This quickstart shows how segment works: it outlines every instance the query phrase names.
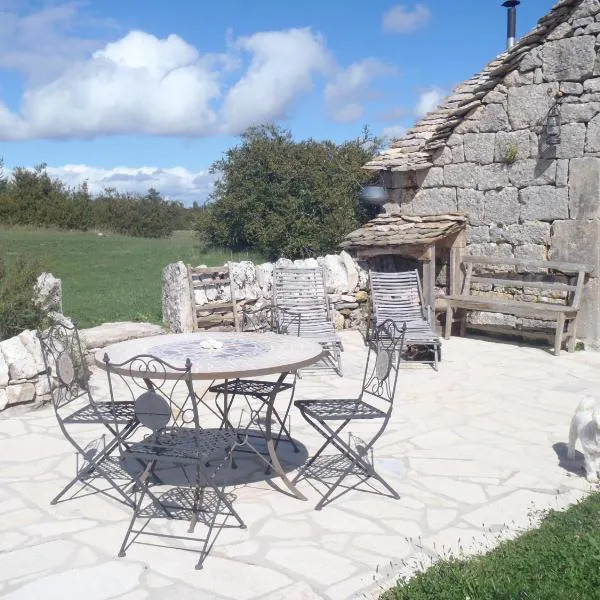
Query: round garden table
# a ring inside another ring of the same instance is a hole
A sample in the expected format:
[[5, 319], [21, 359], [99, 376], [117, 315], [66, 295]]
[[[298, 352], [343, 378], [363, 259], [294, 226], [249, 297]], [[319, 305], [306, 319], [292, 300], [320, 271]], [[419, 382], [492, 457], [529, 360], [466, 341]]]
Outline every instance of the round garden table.
[[[225, 332], [200, 332], [196, 333], [161, 335], [120, 342], [97, 351], [94, 358], [97, 367], [106, 370], [105, 353], [109, 356], [112, 371], [120, 372], [113, 364], [125, 362], [137, 355], [145, 354], [154, 356], [176, 367], [183, 367], [189, 357], [191, 364], [191, 377], [195, 380], [227, 380], [280, 373], [278, 383], [282, 382], [289, 373], [312, 364], [321, 358], [323, 350], [319, 343], [294, 336], [269, 333]], [[293, 495], [300, 499], [307, 499], [289, 480], [277, 456], [271, 429], [272, 414], [278, 387], [276, 385], [268, 403], [265, 419], [265, 441], [273, 469]], [[119, 373], [124, 376], [152, 378], [148, 371], [136, 372], [128, 368]], [[173, 378], [181, 377], [181, 373], [174, 373]]]

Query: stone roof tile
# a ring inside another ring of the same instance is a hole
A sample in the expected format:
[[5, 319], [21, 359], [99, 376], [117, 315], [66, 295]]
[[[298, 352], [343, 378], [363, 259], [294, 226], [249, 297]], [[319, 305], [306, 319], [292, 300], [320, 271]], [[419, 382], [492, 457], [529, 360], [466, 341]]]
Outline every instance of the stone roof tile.
[[432, 166], [434, 151], [442, 146], [464, 115], [481, 105], [483, 99], [488, 91], [500, 84], [507, 73], [515, 69], [527, 52], [542, 44], [553, 31], [573, 14], [573, 10], [579, 7], [585, 0], [560, 0], [549, 13], [541, 18], [534, 30], [520, 39], [513, 47], [494, 58], [482, 71], [458, 86], [454, 90], [435, 110], [429, 113], [386, 150], [366, 164], [365, 168], [375, 170], [389, 169], [395, 171], [408, 171], [425, 169]]

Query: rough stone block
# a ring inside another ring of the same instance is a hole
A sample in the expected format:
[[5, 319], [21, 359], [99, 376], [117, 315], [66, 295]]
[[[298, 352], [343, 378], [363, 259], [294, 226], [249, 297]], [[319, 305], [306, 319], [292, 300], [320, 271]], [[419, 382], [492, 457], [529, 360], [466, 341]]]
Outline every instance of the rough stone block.
[[22, 379], [27, 379], [35, 377], [39, 372], [37, 363], [34, 357], [29, 352], [19, 337], [17, 336], [5, 340], [0, 343], [0, 351], [3, 354], [9, 370], [9, 375], [11, 380]]
[[586, 152], [600, 152], [600, 115], [597, 115], [588, 123], [586, 140], [585, 149]]
[[600, 249], [600, 222], [593, 220], [586, 221], [574, 220], [554, 221], [552, 231], [550, 255], [550, 260], [556, 260], [589, 264], [597, 274], [600, 263], [599, 253]]
[[35, 394], [35, 386], [31, 383], [22, 383], [20, 384], [10, 385], [5, 388], [7, 402], [7, 406], [12, 406], [10, 405], [25, 403], [33, 401]]
[[420, 190], [415, 196], [411, 205], [412, 211], [417, 215], [423, 215], [440, 214], [457, 211], [457, 196], [455, 188], [431, 188]]
[[557, 40], [568, 36], [572, 34], [572, 25], [567, 22], [563, 22], [551, 32], [548, 36], [548, 40]]
[[8, 405], [8, 397], [5, 389], [4, 388], [0, 388], [0, 411], [4, 410]]
[[508, 115], [512, 129], [529, 129], [534, 128], [544, 121], [549, 110], [559, 89], [558, 83], [549, 83], [547, 84], [537, 84], [526, 86], [509, 88], [508, 97]]
[[434, 154], [432, 160], [433, 165], [438, 166], [443, 166], [452, 163], [452, 151], [448, 146], [444, 146], [437, 150]]
[[589, 101], [584, 103], [563, 103], [561, 110], [561, 119], [563, 123], [578, 122], [588, 123], [593, 117], [600, 113], [600, 102]]
[[418, 171], [416, 175], [418, 187], [422, 188], [439, 187], [443, 186], [444, 183], [443, 178], [443, 168], [434, 166], [426, 170], [422, 170]]
[[194, 329], [193, 324], [194, 318], [189, 289], [188, 272], [186, 265], [181, 261], [167, 265], [163, 270], [162, 275], [162, 311], [163, 321], [166, 327], [173, 333], [190, 332]]
[[584, 287], [578, 319], [576, 336], [580, 339], [596, 348], [600, 339], [600, 280], [595, 277], [588, 279]]
[[484, 225], [482, 226], [473, 226], [467, 225], [466, 229], [468, 242], [472, 244], [485, 243], [490, 241], [490, 228]]
[[527, 223], [514, 224], [506, 226], [494, 226], [490, 227], [490, 239], [494, 242], [507, 242], [514, 245], [535, 244], [547, 245], [550, 241], [550, 234], [551, 228], [550, 223], [538, 221], [525, 222]]
[[590, 219], [598, 217], [600, 213], [599, 209], [600, 205], [600, 158], [592, 157], [585, 157], [570, 160], [569, 187], [569, 197], [571, 218], [578, 219]]
[[512, 246], [508, 244], [503, 244], [489, 243], [487, 244], [471, 244], [467, 246], [467, 251], [469, 255], [480, 256], [504, 258], [513, 258]]
[[444, 168], [444, 183], [448, 186], [453, 186], [461, 188], [476, 188], [478, 181], [478, 165], [473, 163], [456, 164], [446, 165]]
[[494, 89], [487, 93], [483, 100], [485, 104], [498, 103], [502, 104], [507, 101], [507, 96], [505, 91], [499, 91], [498, 89]]
[[516, 155], [515, 160], [520, 160], [529, 158], [531, 149], [530, 142], [530, 136], [528, 131], [524, 130], [515, 132], [500, 132], [496, 134], [495, 143], [495, 154], [494, 152], [495, 161], [501, 163], [506, 163], [509, 156], [516, 151]]
[[495, 190], [503, 188], [508, 185], [509, 182], [507, 169], [505, 165], [497, 163], [491, 163], [493, 164], [480, 166], [477, 174], [478, 180], [477, 188], [481, 190]]
[[521, 221], [528, 221], [535, 220], [546, 221], [552, 221], [556, 219], [565, 219], [569, 217], [567, 188], [557, 188], [553, 186], [536, 186], [523, 189], [520, 192], [521, 212]]
[[464, 148], [463, 144], [462, 144], [451, 147], [452, 157], [452, 164], [456, 164], [465, 162], [465, 155]]
[[470, 224], [475, 226], [484, 224], [484, 192], [471, 189], [458, 189], [458, 211], [467, 215]]
[[580, 95], [584, 92], [584, 87], [581, 83], [573, 82], [562, 82], [560, 85], [560, 89], [561, 93], [565, 94], [574, 95]]
[[562, 39], [548, 42], [541, 47], [540, 54], [543, 63], [542, 67], [545, 79], [549, 81], [582, 81], [593, 75], [596, 57], [595, 46], [595, 36], [582, 36]]
[[325, 268], [325, 281], [328, 293], [339, 293], [343, 294], [349, 292], [349, 282], [343, 259], [338, 255], [328, 255], [323, 258], [322, 264]]
[[574, 20], [591, 16], [595, 16], [598, 21], [598, 13], [600, 10], [600, 0], [583, 0], [577, 7], [571, 15], [571, 19]]
[[519, 188], [552, 184], [556, 183], [556, 161], [545, 159], [528, 159], [515, 162], [507, 167], [509, 182]]
[[472, 133], [463, 135], [464, 154], [466, 161], [481, 164], [489, 164], [494, 161], [494, 157], [496, 134], [492, 133]]
[[476, 311], [470, 311], [469, 322], [474, 325], [488, 325], [492, 326], [515, 327], [518, 319], [513, 315], [505, 315], [501, 313], [482, 312]]
[[593, 93], [600, 92], [600, 78], [596, 77], [596, 78], [587, 79], [583, 84], [584, 91]]
[[339, 254], [346, 270], [346, 274], [348, 282], [348, 290], [351, 292], [357, 288], [359, 280], [359, 275], [358, 270], [356, 264], [350, 255], [347, 252], [343, 251]]
[[508, 187], [498, 191], [489, 191], [485, 193], [484, 210], [484, 219], [486, 223], [499, 223], [506, 224], [517, 223], [519, 219], [519, 208], [518, 191], [516, 188]]
[[523, 57], [519, 65], [519, 71], [523, 73], [535, 70], [537, 68], [542, 67], [542, 59], [540, 58], [539, 49], [538, 47], [534, 48]]
[[534, 83], [535, 79], [535, 72], [529, 72], [523, 73], [517, 70], [515, 70], [507, 74], [504, 80], [505, 85], [509, 87], [529, 85]]
[[0, 388], [4, 387], [8, 384], [9, 380], [9, 372], [8, 365], [0, 348]]
[[563, 124], [561, 127], [560, 145], [551, 147], [553, 151], [551, 156], [558, 158], [563, 158], [568, 159], [583, 156], [586, 134], [586, 126], [582, 123], [573, 123], [569, 124]]
[[546, 246], [542, 245], [532, 244], [523, 244], [514, 248], [514, 257], [526, 260], [546, 260]]
[[492, 132], [505, 131], [509, 129], [509, 120], [506, 109], [500, 104], [488, 104], [483, 109], [478, 121], [478, 127], [480, 132]]
[[56, 311], [62, 314], [62, 283], [60, 279], [54, 277], [51, 273], [43, 272], [38, 277], [35, 288], [36, 302], [46, 314], [51, 311]]
[[557, 161], [556, 180], [556, 187], [566, 187], [568, 184], [569, 160], [565, 159], [560, 159]]

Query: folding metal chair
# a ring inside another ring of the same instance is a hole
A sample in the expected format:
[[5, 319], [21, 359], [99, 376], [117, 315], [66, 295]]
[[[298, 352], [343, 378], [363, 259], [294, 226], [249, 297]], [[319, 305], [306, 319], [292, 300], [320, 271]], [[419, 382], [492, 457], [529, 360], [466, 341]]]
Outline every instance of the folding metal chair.
[[392, 320], [398, 324], [406, 323], [407, 328], [405, 340], [405, 353], [412, 353], [414, 362], [430, 363], [436, 371], [441, 360], [441, 340], [434, 330], [433, 323], [432, 307], [425, 306], [420, 278], [417, 269], [412, 271], [387, 273], [373, 271], [369, 271], [374, 327], [388, 319]]
[[[122, 444], [118, 435], [122, 461], [135, 467], [138, 472], [134, 478], [134, 497], [133, 514], [119, 551], [119, 556], [123, 557], [132, 543], [141, 535], [181, 540], [201, 542], [200, 556], [195, 568], [200, 569], [214, 541], [211, 537], [214, 530], [228, 527], [227, 522], [231, 516], [240, 528], [245, 528], [245, 524], [233, 506], [233, 497], [225, 492], [224, 468], [231, 463], [233, 450], [240, 445], [247, 445], [247, 440], [234, 429], [203, 429], [200, 424], [198, 400], [193, 387], [191, 375], [191, 362], [187, 359], [185, 367], [178, 368], [154, 356], [139, 355], [121, 363], [112, 363], [106, 354], [104, 360], [112, 403], [116, 405], [121, 394], [128, 394], [135, 398], [135, 412], [141, 424], [151, 432], [140, 441]], [[207, 526], [207, 535], [201, 538], [164, 531], [151, 531], [147, 529], [151, 521], [158, 518], [189, 521], [188, 534], [193, 534], [199, 520]], [[136, 528], [137, 519], [144, 519], [144, 524]], [[157, 490], [166, 487], [163, 493]]]
[[[321, 368], [333, 369], [342, 377], [342, 366], [341, 353], [343, 349], [342, 341], [335, 328], [333, 313], [326, 290], [324, 270], [321, 266], [317, 268], [274, 268], [273, 273], [273, 306], [301, 315], [301, 320], [299, 333], [300, 337], [307, 337], [319, 343], [327, 353], [326, 357], [320, 363]], [[315, 365], [311, 369], [319, 368]]]
[[[88, 384], [90, 375], [86, 365], [77, 327], [69, 322], [64, 321], [55, 323], [44, 332], [38, 332], [53, 408], [62, 434], [75, 449], [77, 460], [76, 475], [50, 503], [54, 505], [78, 482], [127, 504], [133, 503], [124, 490], [131, 480], [112, 455], [118, 445], [116, 423], [119, 427], [121, 440], [125, 442], [133, 434], [139, 423], [135, 415], [133, 402], [96, 402], [91, 395]], [[85, 445], [70, 434], [71, 425], [88, 425], [101, 424], [104, 430], [102, 436]], [[95, 482], [98, 478], [103, 479], [109, 484], [111, 493], [97, 488]]]
[[[292, 445], [294, 452], [300, 452], [290, 433], [289, 427], [286, 423], [295, 393], [296, 379], [296, 373], [290, 373], [287, 381], [275, 381], [263, 379], [238, 379], [210, 386], [208, 391], [216, 394], [215, 402], [223, 417], [223, 426], [232, 427], [229, 418], [230, 412], [235, 399], [240, 397], [244, 400], [250, 416], [249, 422], [245, 424], [250, 439], [264, 437], [264, 412], [273, 395], [274, 391], [277, 387], [277, 397], [283, 392], [289, 392], [289, 398], [283, 408], [282, 414], [273, 407], [273, 415], [277, 432], [275, 439], [275, 449], [281, 441], [288, 442]], [[241, 327], [244, 332], [287, 334], [293, 336], [299, 336], [301, 316], [277, 307], [269, 306], [256, 311], [246, 311], [242, 314]], [[257, 434], [252, 431], [253, 427], [258, 429]]]
[[[391, 320], [387, 320], [376, 327], [369, 349], [360, 396], [352, 399], [329, 399], [299, 400], [295, 402], [305, 420], [325, 438], [325, 442], [299, 471], [294, 482], [302, 478], [315, 478], [328, 488], [315, 508], [319, 510], [333, 500], [332, 494], [348, 476], [356, 476], [358, 481], [337, 496], [357, 487], [370, 478], [378, 480], [394, 499], [399, 497], [396, 491], [376, 472], [372, 458], [372, 450], [375, 443], [384, 432], [391, 416], [401, 357], [406, 331], [406, 323], [400, 328]], [[347, 442], [341, 436], [354, 421], [379, 421], [379, 426], [367, 442], [350, 433]], [[323, 454], [331, 446], [340, 453], [332, 459]], [[329, 484], [325, 479], [333, 477], [334, 481]]]

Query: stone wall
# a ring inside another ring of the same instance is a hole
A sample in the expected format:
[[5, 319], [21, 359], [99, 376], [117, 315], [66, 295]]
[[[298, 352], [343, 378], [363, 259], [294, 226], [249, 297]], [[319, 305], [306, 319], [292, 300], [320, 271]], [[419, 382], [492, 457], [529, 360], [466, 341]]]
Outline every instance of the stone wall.
[[[466, 115], [443, 147], [437, 151], [431, 168], [426, 171], [386, 174], [388, 186], [403, 212], [424, 215], [459, 211], [468, 216], [468, 253], [542, 260], [547, 259], [586, 262], [595, 269], [586, 286], [578, 331], [580, 337], [592, 342], [600, 342], [600, 248], [600, 58], [600, 2], [586, 0], [567, 21], [553, 31], [545, 43], [527, 52], [515, 70], [485, 96], [482, 105]], [[561, 118], [561, 140], [558, 146], [548, 145], [545, 126], [549, 110], [558, 97], [560, 102]], [[498, 316], [496, 321], [514, 325], [512, 317]]]
[[[362, 327], [366, 323], [367, 306], [368, 272], [347, 253], [343, 252], [338, 255], [328, 255], [323, 257], [292, 261], [288, 259], [280, 259], [275, 263], [267, 263], [256, 265], [250, 261], [234, 262], [230, 263], [230, 268], [235, 296], [240, 311], [250, 311], [259, 310], [271, 303], [272, 270], [276, 266], [292, 266], [304, 268], [324, 266], [328, 296], [334, 311], [335, 322], [338, 329]], [[168, 265], [163, 271], [163, 322], [171, 332], [188, 332], [193, 330], [193, 311], [186, 266], [182, 261]], [[231, 297], [231, 290], [229, 286], [215, 286], [207, 292], [203, 290], [195, 290], [195, 299], [197, 307], [207, 306], [214, 302], [228, 301]], [[231, 329], [232, 316], [225, 315], [223, 322], [215, 322], [213, 329]]]

